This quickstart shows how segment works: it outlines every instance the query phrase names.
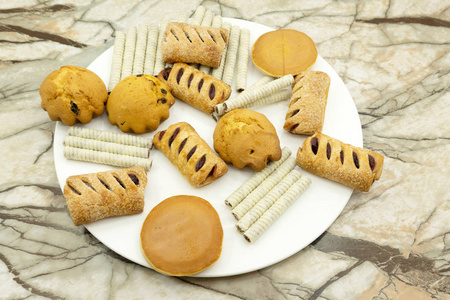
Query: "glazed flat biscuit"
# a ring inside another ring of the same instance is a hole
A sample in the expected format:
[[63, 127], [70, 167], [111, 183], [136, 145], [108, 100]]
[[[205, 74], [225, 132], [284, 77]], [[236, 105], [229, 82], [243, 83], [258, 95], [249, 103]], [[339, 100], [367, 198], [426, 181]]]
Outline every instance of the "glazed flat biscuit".
[[228, 168], [225, 162], [219, 157], [215, 153], [204, 140], [200, 137], [192, 126], [185, 122], [180, 122], [170, 126], [167, 130], [157, 132], [154, 136], [153, 143], [178, 169], [193, 187], [200, 187], [208, 184], [214, 181], [226, 173]]
[[170, 22], [167, 26], [164, 34], [164, 38], [161, 45], [163, 61], [167, 63], [175, 63], [179, 62], [190, 63], [197, 63], [215, 68], [219, 67], [224, 49], [228, 41], [228, 30], [221, 28], [216, 28], [208, 26], [199, 26], [186, 23]]
[[365, 192], [369, 191], [374, 181], [379, 179], [382, 173], [384, 157], [382, 155], [375, 152], [350, 145], [320, 133], [316, 133], [304, 141], [303, 146], [298, 149], [296, 160], [298, 166], [309, 172], [334, 181]]
[[147, 182], [147, 175], [145, 171], [142, 167], [133, 167], [131, 168], [95, 173], [71, 176], [67, 178], [64, 190], [64, 194], [70, 214], [75, 225], [80, 225], [96, 221], [107, 217], [134, 214], [142, 212], [144, 207], [144, 192]]
[[209, 75], [186, 64], [182, 63], [175, 63], [172, 69], [167, 69], [160, 72], [158, 76], [158, 79], [167, 84], [171, 89], [172, 94], [179, 99], [209, 114], [213, 113], [215, 105], [222, 103], [230, 97], [231, 93], [231, 88], [222, 81]]
[[289, 108], [285, 118], [284, 129], [292, 133], [299, 134], [311, 135], [317, 132], [321, 132], [323, 127], [328, 94], [330, 83], [330, 77], [324, 72], [308, 70], [296, 76], [297, 81], [293, 86], [293, 90], [289, 104]]

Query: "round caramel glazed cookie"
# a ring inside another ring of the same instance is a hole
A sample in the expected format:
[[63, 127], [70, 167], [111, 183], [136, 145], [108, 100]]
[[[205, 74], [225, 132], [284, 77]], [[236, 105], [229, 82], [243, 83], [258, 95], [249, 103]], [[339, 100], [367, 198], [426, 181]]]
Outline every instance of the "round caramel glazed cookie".
[[318, 54], [315, 43], [309, 36], [302, 32], [291, 29], [280, 29], [275, 31], [267, 32], [259, 37], [254, 44], [251, 53], [254, 64], [260, 71], [266, 75], [277, 77], [281, 77], [288, 74], [296, 75], [310, 68], [316, 61]]
[[100, 77], [90, 70], [76, 66], [62, 66], [59, 70], [55, 70], [46, 77], [40, 86], [39, 93], [42, 101], [41, 106], [48, 114], [51, 120], [56, 121], [61, 121], [67, 125], [72, 125], [78, 122], [85, 123], [89, 123], [93, 118], [102, 114], [104, 110], [104, 103], [107, 101], [108, 95], [106, 87]]
[[143, 254], [151, 266], [157, 271], [163, 274], [173, 276], [185, 276], [197, 273], [207, 268], [219, 259], [222, 250], [223, 230], [218, 213], [209, 202], [199, 197], [186, 195], [178, 195], [166, 199], [153, 208], [146, 218], [143, 224], [140, 237]]
[[110, 123], [119, 127], [123, 132], [140, 134], [156, 130], [160, 124], [169, 117], [169, 108], [175, 103], [175, 99], [170, 92], [170, 88], [164, 83], [160, 81], [155, 77], [148, 75], [133, 75], [127, 77], [118, 83], [112, 91], [109, 97], [106, 107]]
[[277, 135], [275, 128], [265, 115], [249, 109], [236, 109], [227, 113], [218, 121], [213, 135], [214, 143], [214, 148], [225, 162], [232, 163], [234, 167], [241, 169], [248, 165], [251, 168], [259, 171], [266, 167], [268, 160], [276, 161], [281, 158], [281, 152], [280, 141]]

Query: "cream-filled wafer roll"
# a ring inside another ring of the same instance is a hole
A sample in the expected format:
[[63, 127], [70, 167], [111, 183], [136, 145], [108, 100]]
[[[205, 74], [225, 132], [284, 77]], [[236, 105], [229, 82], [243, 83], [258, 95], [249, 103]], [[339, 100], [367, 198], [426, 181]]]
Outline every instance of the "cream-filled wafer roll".
[[64, 156], [68, 159], [88, 162], [121, 167], [128, 167], [139, 166], [143, 167], [147, 171], [151, 169], [152, 160], [148, 158], [141, 158], [127, 155], [115, 154], [111, 153], [72, 147], [68, 146], [64, 146]]
[[[222, 79], [222, 77], [226, 60], [226, 56], [228, 51], [228, 42], [227, 44], [223, 52], [222, 51], [221, 61], [219, 67], [212, 70], [211, 75], [218, 79]], [[230, 36], [231, 28], [231, 24], [227, 22], [223, 22], [225, 23], [222, 23], [222, 28], [226, 29]]]
[[232, 215], [238, 220], [240, 220], [258, 201], [262, 198], [292, 170], [293, 170], [296, 165], [296, 161], [293, 157], [289, 157], [271, 174], [257, 187], [238, 204], [232, 211]]
[[110, 142], [126, 145], [129, 145], [137, 147], [141, 147], [149, 149], [152, 147], [152, 139], [137, 136], [123, 133], [118, 133], [99, 130], [94, 129], [90, 128], [86, 128], [79, 126], [71, 126], [68, 130], [68, 135], [81, 137], [89, 139], [93, 139], [101, 141]]
[[164, 33], [168, 24], [170, 20], [168, 16], [164, 16], [160, 23], [158, 40], [156, 52], [155, 65], [153, 74], [149, 74], [156, 77], [159, 73], [159, 72], [165, 68], [165, 63], [163, 62], [162, 55], [162, 49], [161, 44], [164, 37]]
[[215, 110], [219, 115], [223, 115], [228, 112], [232, 110], [243, 106], [256, 101], [269, 95], [275, 92], [291, 85], [294, 81], [294, 77], [290, 74], [274, 80], [264, 85], [259, 86], [235, 97], [215, 106]]
[[259, 218], [253, 224], [252, 226], [243, 233], [244, 238], [250, 243], [252, 243], [258, 239], [289, 207], [292, 203], [296, 201], [303, 192], [308, 188], [312, 181], [307, 176], [301, 176], [271, 207]]
[[116, 85], [120, 82], [121, 78], [122, 65], [123, 61], [125, 46], [125, 41], [126, 37], [124, 32], [116, 31], [115, 36], [113, 55], [111, 66], [110, 80], [108, 86], [108, 92], [111, 92]]
[[156, 56], [156, 52], [158, 43], [159, 29], [157, 25], [154, 24], [150, 24], [148, 28], [147, 44], [144, 65], [144, 74], [148, 74], [150, 75], [154, 74], [154, 69]]
[[136, 45], [137, 28], [134, 26], [132, 26], [128, 28], [126, 35], [125, 47], [123, 60], [121, 76], [121, 80], [131, 75], [132, 75], [133, 64], [134, 60]]
[[242, 107], [243, 108], [255, 107], [256, 106], [265, 105], [280, 102], [286, 100], [291, 96], [291, 92], [290, 91], [286, 89], [282, 89], [282, 90], [275, 92], [274, 93], [270, 95], [255, 101], [247, 104]]
[[132, 74], [133, 75], [143, 74], [144, 69], [144, 65], [145, 55], [147, 43], [148, 29], [148, 25], [143, 23], [142, 23], [138, 25], [136, 41], [135, 55], [133, 63], [133, 67]]
[[236, 190], [229, 196], [225, 200], [225, 204], [231, 208], [235, 207], [248, 195], [256, 188], [275, 170], [288, 158], [291, 156], [292, 152], [290, 148], [286, 146], [282, 148], [282, 155], [279, 161], [270, 161], [264, 169], [260, 171], [255, 173], [249, 178]]
[[236, 227], [240, 232], [244, 232], [258, 219], [288, 190], [302, 175], [299, 171], [295, 169], [291, 171], [275, 186], [259, 201], [237, 222]]
[[64, 141], [63, 142], [64, 146], [68, 146], [72, 147], [111, 153], [115, 154], [119, 154], [133, 156], [137, 157], [148, 158], [150, 153], [150, 148], [139, 147], [127, 145], [111, 142], [106, 142], [93, 139], [89, 139], [75, 136], [68, 136], [70, 135], [64, 137]]
[[182, 12], [178, 15], [177, 20], [177, 22], [184, 23], [188, 23], [189, 17], [186, 12]]
[[222, 77], [222, 81], [231, 86], [233, 82], [237, 57], [238, 47], [239, 47], [240, 31], [241, 30], [239, 26], [234, 25], [231, 28], [230, 36], [227, 51], [225, 64]]
[[206, 11], [205, 7], [201, 6], [199, 6], [195, 11], [192, 16], [191, 20], [191, 24], [194, 25], [200, 25], [203, 19], [206, 12]]
[[240, 34], [239, 44], [238, 57], [237, 71], [236, 80], [236, 91], [241, 92], [245, 90], [247, 86], [248, 61], [249, 59], [250, 37], [250, 30], [246, 28], [242, 28]]

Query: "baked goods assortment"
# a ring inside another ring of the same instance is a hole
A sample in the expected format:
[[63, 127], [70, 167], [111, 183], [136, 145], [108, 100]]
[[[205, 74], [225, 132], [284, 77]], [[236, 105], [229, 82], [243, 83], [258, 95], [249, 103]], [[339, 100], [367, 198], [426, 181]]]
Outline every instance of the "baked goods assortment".
[[164, 200], [154, 207], [147, 216], [142, 226], [140, 237], [141, 248], [144, 256], [152, 267], [160, 273], [171, 276], [186, 276], [195, 274], [209, 267], [218, 260], [222, 252], [223, 230], [219, 215], [212, 205], [207, 201], [199, 197], [187, 195], [177, 195]]
[[78, 122], [85, 124], [90, 122], [94, 118], [102, 114], [104, 110], [104, 105], [108, 97], [106, 87], [100, 77], [90, 70], [76, 66], [63, 66], [59, 69], [52, 72], [45, 78], [40, 87], [39, 92], [41, 99], [41, 106], [48, 114], [51, 120], [56, 121], [60, 121], [67, 125], [72, 125]]
[[81, 225], [103, 219], [108, 217], [135, 214], [142, 212], [144, 207], [144, 190], [147, 184], [147, 175], [145, 170], [141, 167], [133, 167], [124, 169], [79, 175], [70, 176], [66, 179], [66, 183], [64, 187], [64, 196], [74, 225]]
[[140, 134], [156, 130], [162, 122], [169, 118], [169, 109], [175, 103], [175, 99], [171, 93], [170, 89], [165, 83], [150, 75], [142, 74], [144, 75], [131, 75], [122, 80], [112, 91], [107, 101], [106, 108], [110, 123], [119, 127], [121, 131]]
[[[313, 41], [304, 33], [289, 29], [274, 30], [260, 36], [250, 49], [250, 30], [223, 21], [221, 17], [200, 6], [190, 19], [183, 13], [175, 20], [165, 16], [158, 25], [138, 24], [125, 32], [116, 31], [108, 89], [98, 76], [91, 71], [73, 66], [65, 66], [49, 75], [41, 85], [42, 106], [53, 120], [60, 120], [69, 127], [64, 142], [64, 156], [68, 159], [113, 166], [119, 169], [68, 177], [63, 191], [74, 225], [81, 225], [107, 218], [143, 212], [145, 202], [159, 203], [150, 211], [142, 225], [140, 239], [143, 256], [156, 271], [169, 276], [189, 276], [205, 270], [218, 260], [222, 253], [223, 230], [219, 214], [209, 202], [217, 200], [181, 194], [164, 199], [144, 199], [147, 175], [151, 168], [150, 149], [155, 146], [195, 189], [199, 189], [225, 176], [230, 167], [236, 170], [246, 169], [252, 173], [241, 186], [224, 199], [236, 221], [236, 230], [248, 243], [255, 243], [309, 187], [313, 181], [303, 173], [311, 173], [365, 192], [380, 178], [384, 159], [381, 154], [347, 144], [322, 133], [331, 81], [329, 75], [324, 72], [311, 69], [317, 59], [317, 50]], [[201, 136], [188, 121], [170, 122], [169, 110], [179, 99], [212, 117], [216, 122], [212, 136]], [[285, 101], [287, 111], [282, 128], [275, 127], [265, 115], [249, 108]], [[77, 122], [85, 123], [102, 114], [105, 109], [110, 123], [123, 133], [73, 126]], [[291, 149], [282, 145], [277, 130], [287, 130], [283, 134], [295, 137], [308, 136], [293, 158]], [[247, 87], [247, 74], [250, 57], [257, 69], [266, 75]], [[157, 130], [166, 119], [169, 124], [163, 129]], [[151, 134], [151, 138], [139, 135]], [[207, 142], [212, 137], [212, 146]]]
[[214, 143], [214, 148], [225, 162], [232, 163], [234, 167], [241, 169], [247, 166], [255, 170], [259, 171], [266, 167], [268, 161], [278, 161], [281, 157], [281, 151], [280, 142], [275, 128], [265, 115], [249, 109], [237, 109], [228, 113], [217, 122], [213, 135]]
[[228, 168], [226, 164], [210, 147], [198, 134], [192, 126], [185, 122], [181, 122], [172, 125], [166, 130], [160, 131], [155, 134], [153, 138], [153, 142], [154, 146], [163, 152], [163, 153], [178, 169], [193, 187], [201, 187], [210, 183], [216, 180], [222, 176], [227, 172]]
[[317, 175], [340, 183], [361, 191], [368, 192], [375, 180], [379, 179], [382, 173], [384, 158], [381, 154], [365, 149], [347, 144], [321, 133], [316, 133], [304, 141], [303, 146], [298, 149], [296, 161], [301, 168], [307, 171]]

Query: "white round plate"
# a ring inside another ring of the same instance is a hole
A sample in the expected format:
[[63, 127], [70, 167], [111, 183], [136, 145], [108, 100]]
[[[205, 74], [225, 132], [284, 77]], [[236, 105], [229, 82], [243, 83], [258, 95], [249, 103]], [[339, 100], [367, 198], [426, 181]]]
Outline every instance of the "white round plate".
[[[229, 209], [224, 203], [225, 198], [241, 185], [254, 172], [248, 168], [239, 170], [230, 165], [227, 173], [216, 181], [201, 188], [192, 188], [180, 173], [158, 149], [154, 148], [149, 156], [153, 159], [152, 169], [148, 173], [148, 184], [145, 191], [145, 211], [137, 215], [114, 217], [84, 225], [99, 241], [120, 255], [143, 266], [150, 267], [140, 250], [140, 231], [144, 220], [152, 208], [168, 197], [182, 194], [199, 196], [209, 201], [219, 213], [224, 230], [223, 251], [218, 261], [209, 268], [195, 275], [197, 277], [216, 277], [240, 274], [260, 269], [281, 261], [301, 250], [322, 234], [340, 214], [354, 190], [347, 187], [302, 171], [302, 173], [312, 179], [312, 184], [282, 216], [254, 243], [249, 244], [235, 228], [236, 222]], [[325, 71], [331, 79], [323, 133], [355, 146], [362, 147], [362, 132], [359, 117], [352, 98], [341, 79], [328, 63], [320, 55], [311, 69]], [[63, 156], [63, 139], [69, 128], [58, 121], [55, 130], [54, 148], [55, 166], [60, 185], [63, 189], [67, 176], [91, 173], [114, 169], [109, 166], [69, 160]], [[215, 121], [208, 115], [178, 100], [170, 110], [170, 117], [160, 125], [157, 131], [166, 129], [172, 124], [182, 121], [190, 123], [204, 140], [212, 147]], [[287, 146], [291, 149], [294, 156], [306, 137], [289, 133], [282, 128], [288, 107], [288, 100], [280, 103], [251, 108], [266, 115], [276, 128], [282, 147]], [[108, 86], [113, 46], [97, 58], [88, 68], [96, 73]], [[228, 22], [251, 30], [251, 46], [259, 36], [274, 29], [263, 25], [241, 20], [224, 18]], [[118, 127], [110, 125], [106, 113], [85, 125], [79, 125], [106, 131], [121, 132]], [[262, 76], [249, 58], [248, 85], [253, 83]], [[142, 136], [152, 138], [155, 131]]]

